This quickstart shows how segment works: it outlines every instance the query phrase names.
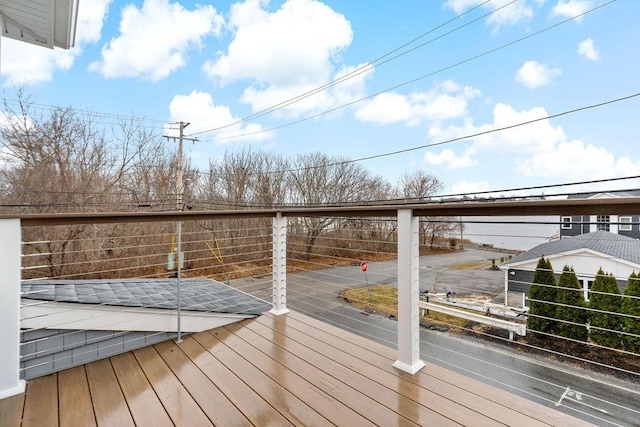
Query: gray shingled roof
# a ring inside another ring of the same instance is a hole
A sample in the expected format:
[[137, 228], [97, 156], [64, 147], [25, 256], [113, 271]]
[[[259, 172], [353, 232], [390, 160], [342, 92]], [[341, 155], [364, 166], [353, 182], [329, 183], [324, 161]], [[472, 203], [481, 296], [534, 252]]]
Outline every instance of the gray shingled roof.
[[611, 194], [620, 197], [636, 197], [640, 196], [640, 189], [635, 189], [633, 190], [624, 190], [612, 191], [598, 192], [580, 193], [572, 194], [567, 197], [569, 199], [585, 199], [601, 194]]
[[[24, 282], [21, 287], [23, 298], [38, 300], [87, 304], [103, 304], [113, 306], [138, 307], [162, 309], [176, 309], [176, 279], [114, 279], [112, 280], [43, 280]], [[181, 279], [181, 308], [185, 310], [233, 314], [259, 315], [269, 310], [271, 305], [262, 300], [215, 281], [207, 279], [190, 279]]]
[[520, 262], [563, 253], [583, 249], [589, 249], [615, 258], [632, 262], [640, 265], [640, 240], [617, 234], [601, 230], [576, 236], [553, 241], [539, 245], [526, 252], [520, 254], [503, 265], [509, 265]]

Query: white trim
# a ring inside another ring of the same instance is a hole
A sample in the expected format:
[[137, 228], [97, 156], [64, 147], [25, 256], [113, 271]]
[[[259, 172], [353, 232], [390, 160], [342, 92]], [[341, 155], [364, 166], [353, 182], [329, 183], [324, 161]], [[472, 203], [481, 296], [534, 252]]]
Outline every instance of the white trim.
[[424, 366], [424, 362], [420, 360], [419, 287], [419, 224], [418, 217], [413, 216], [413, 211], [409, 209], [400, 209], [397, 214], [398, 232], [398, 257], [397, 261], [398, 269], [398, 320], [397, 324], [398, 346], [398, 359], [392, 366], [414, 375]]
[[[620, 216], [618, 221], [619, 221], [618, 231], [632, 231], [633, 228], [631, 222], [632, 224], [632, 217], [630, 216]], [[628, 224], [625, 222], [623, 225], [623, 219], [628, 219]], [[627, 227], [629, 228], [624, 228]]]
[[[565, 230], [574, 228], [573, 227], [573, 223], [572, 218], [571, 216], [562, 216], [561, 219], [561, 229]], [[564, 220], [566, 219], [570, 220], [567, 222]]]
[[0, 336], [0, 341], [2, 348], [0, 352], [0, 394], [18, 394], [21, 386], [19, 375], [20, 339], [20, 291], [21, 269], [21, 221], [17, 219], [0, 219], [0, 234], [2, 238], [2, 244], [0, 244], [0, 270], [2, 274], [2, 286], [0, 286]]
[[26, 386], [26, 381], [24, 380], [19, 380], [17, 386], [9, 389], [1, 390], [0, 391], [0, 400], [16, 395], [20, 394], [25, 392]]
[[[545, 258], [551, 260], [564, 256], [569, 256], [578, 254], [583, 253], [588, 253], [594, 255], [599, 256], [605, 259], [613, 260], [620, 263], [631, 267], [637, 270], [640, 270], [640, 265], [627, 260], [621, 259], [611, 255], [606, 254], [587, 248], [577, 248], [579, 249], [552, 254], [544, 254]], [[498, 267], [502, 269], [507, 268], [512, 268], [515, 266], [519, 266], [532, 263], [536, 265], [539, 259], [539, 257], [513, 263], [506, 265], [502, 265]]]
[[[124, 331], [168, 332], [177, 332], [176, 317], [176, 310], [85, 304], [62, 302], [46, 302], [34, 305], [34, 300], [22, 300], [23, 305], [22, 312], [23, 319], [20, 323], [20, 328], [27, 329], [113, 330]], [[253, 315], [186, 311], [183, 308], [181, 322], [182, 333], [195, 333], [254, 317]]]

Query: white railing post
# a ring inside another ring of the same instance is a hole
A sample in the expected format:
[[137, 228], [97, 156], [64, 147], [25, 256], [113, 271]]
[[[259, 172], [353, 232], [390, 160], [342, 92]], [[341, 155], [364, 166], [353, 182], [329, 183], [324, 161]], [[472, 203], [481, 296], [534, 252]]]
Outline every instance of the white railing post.
[[418, 218], [413, 216], [413, 211], [409, 209], [398, 210], [398, 359], [392, 366], [413, 375], [425, 366], [424, 362], [420, 359], [419, 291], [419, 247]]
[[2, 244], [0, 244], [0, 270], [2, 274], [0, 281], [0, 326], [0, 343], [2, 343], [2, 351], [0, 351], [0, 399], [24, 392], [25, 388], [25, 381], [19, 379], [20, 333], [20, 294], [21, 272], [21, 224], [19, 219], [1, 219], [0, 224], [0, 234], [2, 238]]
[[273, 219], [273, 260], [272, 258], [273, 268], [272, 282], [273, 290], [272, 294], [273, 302], [273, 308], [269, 311], [273, 314], [280, 315], [290, 312], [286, 307], [286, 247], [287, 225], [287, 220], [279, 211]]

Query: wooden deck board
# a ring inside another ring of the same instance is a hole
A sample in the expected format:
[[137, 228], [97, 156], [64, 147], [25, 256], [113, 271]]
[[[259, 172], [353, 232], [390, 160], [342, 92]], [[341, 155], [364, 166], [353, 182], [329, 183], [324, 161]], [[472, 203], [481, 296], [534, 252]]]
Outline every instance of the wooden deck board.
[[27, 384], [24, 412], [22, 426], [35, 426], [39, 427], [48, 426], [58, 426], [58, 403], [57, 380], [57, 374], [54, 374], [35, 379]]
[[202, 333], [194, 336], [185, 338], [180, 347], [191, 360], [195, 361], [206, 376], [221, 389], [221, 390], [230, 400], [254, 425], [273, 426], [291, 426], [291, 423], [278, 412], [215, 357], [212, 353], [217, 354], [222, 351], [230, 351], [221, 342], [219, 348], [205, 348], [195, 339], [201, 335], [207, 335]]
[[22, 394], [16, 395], [0, 400], [0, 418], [6, 425], [8, 427], [20, 426], [22, 421], [22, 416], [24, 408], [25, 395], [23, 392]]
[[202, 426], [213, 425], [211, 422], [162, 359], [153, 347], [146, 347], [133, 351], [134, 355], [163, 405], [165, 409], [175, 424], [179, 424], [193, 426]]
[[121, 426], [134, 425], [224, 425], [244, 426], [403, 425], [472, 426], [481, 425], [538, 426], [547, 425], [568, 427], [590, 425], [577, 419], [440, 367], [429, 364], [417, 375], [410, 375], [391, 367], [396, 357], [395, 350], [298, 313], [292, 312], [285, 316], [268, 315], [186, 337], [182, 343], [166, 342], [29, 381], [26, 393], [0, 401], [0, 418], [2, 426], [57, 425]]
[[231, 425], [239, 427], [247, 427], [252, 425], [237, 407], [235, 407], [213, 382], [186, 356], [175, 342], [171, 341], [167, 341], [163, 343], [155, 345], [156, 350], [182, 383], [205, 413], [214, 424], [222, 426]]
[[[419, 404], [434, 408], [443, 417], [445, 413], [453, 420], [463, 425], [477, 422], [483, 425], [512, 425], [525, 424], [532, 427], [545, 425], [529, 418], [518, 412], [478, 397], [460, 387], [455, 387], [434, 378], [427, 379], [423, 376], [417, 376], [424, 381], [407, 381], [411, 375], [405, 375], [392, 367], [393, 360], [381, 357], [382, 363], [373, 363], [376, 356], [357, 347], [349, 352], [344, 349], [349, 347], [349, 342], [332, 336], [325, 338], [327, 342], [312, 338], [295, 328], [296, 321], [289, 318], [265, 318], [253, 323], [247, 323], [247, 328], [263, 335], [268, 333], [270, 327], [274, 332], [284, 334], [290, 339], [306, 346], [313, 345], [319, 354], [332, 357], [344, 364], [343, 370], [359, 372], [387, 387], [397, 388], [397, 392]], [[433, 414], [429, 420], [433, 421]]]
[[[353, 409], [362, 408], [365, 414], [371, 414], [372, 421], [376, 422], [383, 421], [379, 414], [371, 413], [385, 411], [382, 415], [389, 416], [399, 422], [403, 418], [417, 425], [423, 425], [429, 421], [442, 425], [459, 425], [418, 403], [408, 398], [397, 389], [401, 385], [397, 382], [386, 387], [366, 376], [362, 375], [361, 367], [356, 366], [352, 369], [348, 369], [328, 358], [326, 353], [319, 354], [292, 341], [289, 337], [252, 322], [226, 328], [234, 330], [242, 337], [251, 337], [256, 348], [275, 358], [287, 357], [286, 365], [292, 370], [309, 371], [311, 378], [317, 378], [326, 382], [338, 383], [342, 387], [351, 388], [358, 392], [357, 396], [361, 395], [370, 399], [370, 402], [361, 398], [362, 406], [358, 405]], [[283, 346], [279, 349], [273, 349], [271, 343]], [[376, 411], [368, 409], [367, 403], [376, 407]], [[479, 421], [477, 414], [472, 414]]]
[[169, 426], [174, 425], [154, 391], [141, 368], [137, 363], [132, 353], [125, 353], [111, 358], [111, 363], [125, 398], [134, 421], [138, 425], [147, 423], [156, 427]]
[[79, 366], [58, 373], [59, 414], [60, 426], [96, 426], [96, 422], [87, 379], [85, 368], [84, 366]]
[[110, 360], [106, 359], [85, 365], [87, 377], [95, 414], [97, 422], [100, 427], [105, 427], [134, 426], [134, 423], [112, 367]]
[[[547, 425], [571, 427], [590, 426], [591, 424], [561, 412], [552, 410], [544, 406], [472, 379], [463, 375], [429, 363], [417, 375], [409, 375], [393, 368], [390, 364], [398, 357], [395, 350], [357, 335], [296, 312], [290, 312], [285, 320], [300, 323], [299, 329], [304, 330], [308, 336], [323, 342], [333, 343], [336, 339], [340, 339], [342, 348], [346, 351], [352, 351], [364, 354], [369, 362], [384, 369], [392, 371], [409, 382], [418, 383], [427, 383], [435, 378], [472, 393], [477, 396], [479, 403], [490, 402], [496, 403], [506, 414], [509, 409], [517, 411], [524, 415], [528, 420], [526, 426], [537, 420]], [[267, 318], [276, 319], [272, 314], [266, 314], [257, 319], [262, 322]], [[508, 425], [522, 425], [516, 423]]]
[[[234, 338], [230, 331], [223, 335], [218, 333], [217, 337], [232, 346], [233, 351], [253, 364], [253, 369], [259, 369], [271, 381], [276, 382], [286, 391], [286, 395], [302, 401], [309, 407], [325, 418], [323, 422], [340, 423], [362, 426], [375, 425], [332, 396], [323, 391], [314, 385], [314, 381], [310, 381], [292, 371], [289, 365], [283, 365], [265, 355], [247, 343], [234, 342]], [[266, 385], [262, 385], [261, 395], [268, 394], [268, 389], [265, 389]]]

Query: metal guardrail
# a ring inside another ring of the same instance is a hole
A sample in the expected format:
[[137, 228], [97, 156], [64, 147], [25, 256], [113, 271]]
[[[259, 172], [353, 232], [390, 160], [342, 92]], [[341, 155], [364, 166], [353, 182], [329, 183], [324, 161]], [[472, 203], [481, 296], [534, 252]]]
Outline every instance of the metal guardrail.
[[526, 336], [526, 325], [490, 317], [451, 307], [424, 301], [419, 301], [419, 306], [421, 310], [430, 310], [480, 323], [503, 329], [508, 331], [510, 340], [514, 339], [514, 333], [520, 336]]

